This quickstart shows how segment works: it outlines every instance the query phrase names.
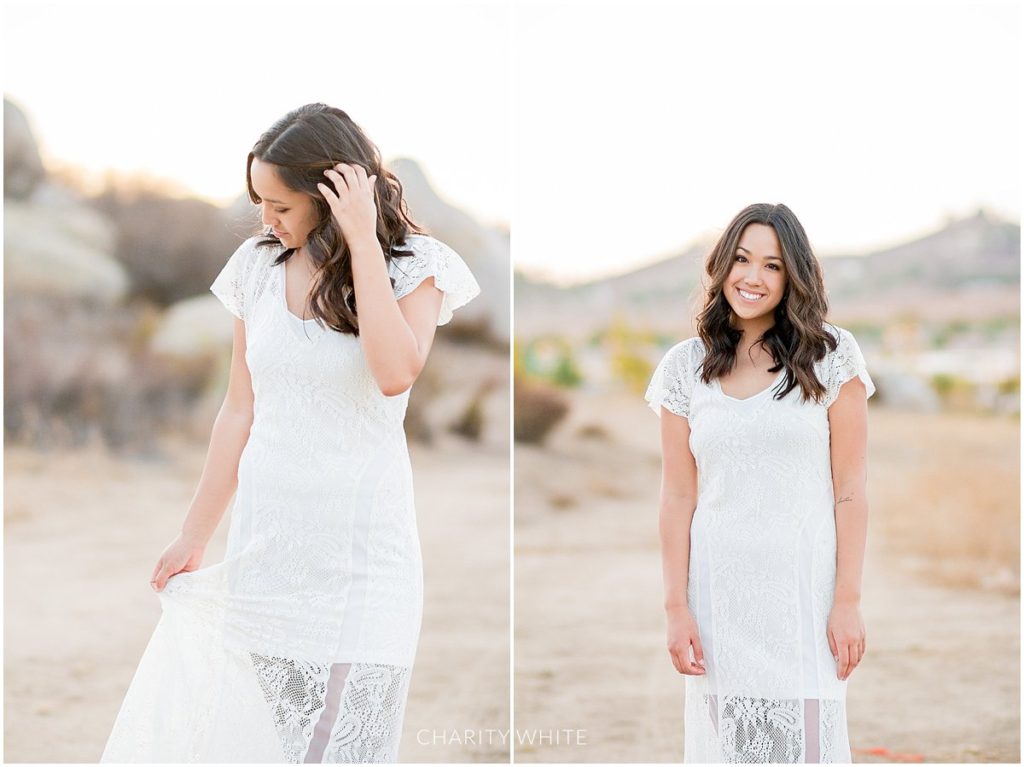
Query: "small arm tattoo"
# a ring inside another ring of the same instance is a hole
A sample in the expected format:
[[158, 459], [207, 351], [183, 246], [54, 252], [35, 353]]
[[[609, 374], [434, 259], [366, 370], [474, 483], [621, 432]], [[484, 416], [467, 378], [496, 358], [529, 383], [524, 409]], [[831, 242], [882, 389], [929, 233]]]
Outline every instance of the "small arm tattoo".
[[848, 496], [846, 496], [838, 500], [835, 505], [837, 506], [843, 502], [852, 501], [852, 495]]

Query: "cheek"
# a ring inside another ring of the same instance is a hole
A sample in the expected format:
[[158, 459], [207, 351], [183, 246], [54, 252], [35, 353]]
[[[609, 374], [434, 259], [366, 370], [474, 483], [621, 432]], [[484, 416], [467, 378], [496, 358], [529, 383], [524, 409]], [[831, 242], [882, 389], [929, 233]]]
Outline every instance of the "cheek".
[[311, 229], [317, 224], [317, 213], [315, 207], [311, 207], [302, 214], [301, 217], [297, 217], [297, 220], [301, 219], [301, 224], [304, 229]]

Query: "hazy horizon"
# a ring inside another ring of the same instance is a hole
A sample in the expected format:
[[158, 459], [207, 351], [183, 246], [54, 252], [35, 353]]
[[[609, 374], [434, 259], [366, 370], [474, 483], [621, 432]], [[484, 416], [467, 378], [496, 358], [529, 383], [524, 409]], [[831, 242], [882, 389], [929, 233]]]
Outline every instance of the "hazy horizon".
[[[644, 260], [639, 260], [623, 269], [610, 271], [606, 273], [588, 275], [577, 279], [551, 278], [544, 274], [544, 269], [516, 264], [515, 270], [532, 280], [561, 287], [571, 287], [632, 273], [679, 256], [703, 242], [710, 248], [721, 232], [709, 230], [672, 250]], [[962, 214], [947, 214], [939, 218], [934, 225], [856, 250], [822, 250], [816, 247], [812, 239], [811, 244], [817, 258], [824, 259], [835, 257], [863, 257], [875, 252], [898, 246], [927, 236], [941, 230], [952, 220], [960, 221], [974, 216], [978, 210]], [[1011, 217], [986, 207], [983, 212], [992, 219], [1020, 225], [1020, 219]]]

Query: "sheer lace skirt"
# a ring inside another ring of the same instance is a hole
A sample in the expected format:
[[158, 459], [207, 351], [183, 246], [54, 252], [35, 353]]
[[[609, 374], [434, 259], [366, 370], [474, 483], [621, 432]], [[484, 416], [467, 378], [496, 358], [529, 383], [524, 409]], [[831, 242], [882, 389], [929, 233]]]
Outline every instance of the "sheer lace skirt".
[[684, 762], [721, 763], [850, 763], [851, 755], [847, 735], [845, 700], [792, 697], [773, 699], [734, 695], [717, 695], [711, 689], [705, 676], [687, 676], [686, 681]]
[[396, 761], [412, 667], [372, 663], [321, 662], [272, 656], [246, 650], [227, 637], [200, 612], [164, 599], [164, 611], [139, 664], [100, 761], [127, 763], [197, 762], [306, 763], [375, 763]]

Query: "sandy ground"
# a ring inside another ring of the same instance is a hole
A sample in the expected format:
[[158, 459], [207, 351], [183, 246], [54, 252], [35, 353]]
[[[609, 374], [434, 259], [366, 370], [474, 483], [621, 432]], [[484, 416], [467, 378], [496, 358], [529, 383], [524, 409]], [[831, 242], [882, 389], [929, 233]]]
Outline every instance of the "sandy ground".
[[[177, 532], [201, 471], [206, 445], [172, 445], [166, 461], [141, 462], [108, 457], [102, 450], [46, 455], [9, 447], [5, 454], [5, 762], [95, 762], [99, 758], [127, 686], [159, 615], [159, 601], [146, 582], [158, 554]], [[507, 761], [508, 746], [479, 737], [467, 738], [464, 731], [506, 730], [509, 718], [508, 457], [507, 444], [476, 446], [443, 434], [435, 448], [411, 448], [420, 535], [423, 544], [426, 588], [424, 621], [406, 716], [400, 759], [419, 762]], [[227, 513], [206, 556], [206, 565], [221, 561], [228, 523]]]
[[[866, 656], [849, 680], [848, 721], [854, 761], [1019, 762], [1020, 599], [1007, 581], [1019, 579], [1019, 446], [1016, 422], [981, 418], [902, 414], [872, 407], [870, 419], [869, 493], [871, 514], [862, 601], [868, 639]], [[657, 516], [660, 465], [657, 417], [634, 398], [579, 396], [569, 420], [560, 426], [545, 449], [517, 446], [515, 460], [515, 759], [524, 762], [665, 762], [682, 760], [684, 678], [672, 668], [665, 648]], [[967, 554], [994, 547], [1003, 561], [975, 563], [997, 574], [994, 589], [951, 585], [939, 562], [921, 566], [934, 551], [955, 552], [963, 539], [971, 539]], [[587, 438], [579, 434], [582, 426], [598, 427], [603, 436]], [[969, 527], [990, 527], [986, 537], [971, 537]], [[946, 532], [932, 530], [936, 522], [950, 526]], [[979, 472], [984, 486], [971, 490]], [[952, 509], [936, 507], [943, 497]]]

